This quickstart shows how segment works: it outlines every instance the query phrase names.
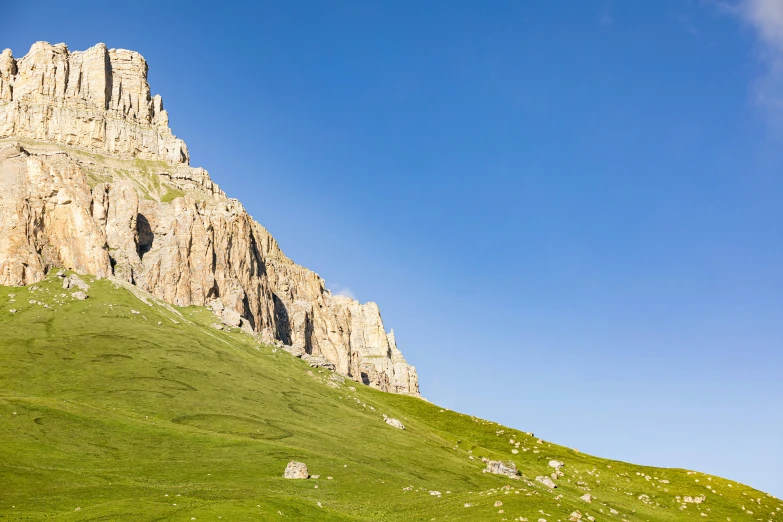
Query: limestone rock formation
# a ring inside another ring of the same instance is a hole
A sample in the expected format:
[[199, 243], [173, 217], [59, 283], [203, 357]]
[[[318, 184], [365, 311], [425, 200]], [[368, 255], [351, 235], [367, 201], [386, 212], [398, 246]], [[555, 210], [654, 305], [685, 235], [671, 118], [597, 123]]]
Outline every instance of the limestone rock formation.
[[9, 49], [0, 54], [0, 285], [28, 285], [41, 280], [49, 269], [59, 267], [98, 277], [114, 277], [132, 284], [171, 304], [210, 306], [226, 326], [242, 328], [292, 351], [323, 359], [339, 373], [387, 392], [418, 395], [418, 377], [397, 347], [393, 332], [386, 333], [378, 306], [331, 294], [318, 274], [292, 262], [268, 231], [248, 215], [239, 201], [227, 197], [204, 169], [190, 167], [186, 145], [172, 135], [160, 97], [150, 95], [146, 61], [137, 53], [106, 48], [102, 43], [84, 52], [70, 52], [64, 44], [38, 43], [22, 59], [14, 59]]
[[0, 56], [0, 138], [12, 137], [41, 140], [87, 150], [113, 154], [119, 157], [161, 160], [174, 164], [188, 163], [189, 157], [184, 142], [175, 138], [168, 127], [168, 117], [159, 96], [151, 97], [147, 77], [147, 63], [138, 53], [120, 49], [108, 49], [101, 43], [83, 52], [70, 52], [64, 44], [52, 45], [44, 42], [34, 44], [27, 55], [16, 61], [8, 49]]

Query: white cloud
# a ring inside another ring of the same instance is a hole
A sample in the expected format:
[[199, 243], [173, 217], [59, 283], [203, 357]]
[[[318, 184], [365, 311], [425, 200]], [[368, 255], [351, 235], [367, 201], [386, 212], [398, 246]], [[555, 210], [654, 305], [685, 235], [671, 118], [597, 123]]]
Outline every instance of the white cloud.
[[348, 297], [352, 299], [357, 300], [357, 298], [350, 288], [343, 286], [338, 283], [333, 283], [331, 291], [332, 291], [333, 295], [338, 295]]
[[746, 22], [752, 26], [761, 45], [761, 56], [767, 67], [766, 74], [758, 80], [755, 90], [756, 101], [766, 109], [774, 111], [776, 121], [779, 112], [783, 112], [783, 0], [741, 0], [736, 10]]
[[741, 11], [748, 21], [756, 28], [763, 43], [769, 47], [772, 52], [777, 53], [779, 58], [783, 51], [783, 2], [780, 0], [745, 0], [741, 6]]

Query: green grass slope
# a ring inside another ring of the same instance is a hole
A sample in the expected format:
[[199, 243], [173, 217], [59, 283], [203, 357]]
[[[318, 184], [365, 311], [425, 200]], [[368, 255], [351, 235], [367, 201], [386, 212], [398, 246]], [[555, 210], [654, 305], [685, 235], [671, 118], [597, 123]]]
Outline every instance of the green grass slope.
[[[525, 520], [566, 521], [577, 510], [583, 520], [765, 520], [783, 520], [781, 501], [735, 482], [684, 470], [643, 467], [592, 457], [498, 424], [449, 411], [419, 399], [382, 393], [311, 367], [281, 350], [263, 345], [244, 333], [214, 330], [212, 314], [201, 308], [174, 309], [106, 280], [92, 282], [88, 301], [73, 300], [56, 277], [29, 288], [0, 288], [0, 518], [12, 520]], [[520, 481], [484, 473], [481, 457], [515, 461], [522, 475]], [[303, 460], [317, 478], [290, 481], [281, 477], [288, 460]], [[550, 458], [566, 463], [554, 491], [532, 479], [551, 473]], [[395, 429], [383, 422], [383, 414], [403, 420], [406, 430]], [[703, 504], [683, 503], [683, 497], [705, 495]], [[591, 504], [579, 498], [588, 491], [594, 498]]]

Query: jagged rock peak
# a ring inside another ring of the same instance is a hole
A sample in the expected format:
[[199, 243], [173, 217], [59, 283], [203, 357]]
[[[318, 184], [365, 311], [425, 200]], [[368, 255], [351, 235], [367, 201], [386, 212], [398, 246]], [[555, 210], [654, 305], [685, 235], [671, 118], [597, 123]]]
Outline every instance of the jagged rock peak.
[[108, 49], [102, 42], [84, 51], [70, 52], [64, 43], [53, 45], [46, 42], [35, 42], [26, 56], [16, 60], [8, 48], [0, 56], [0, 139], [12, 136], [64, 145], [103, 155], [161, 161], [171, 164], [189, 164], [189, 155], [185, 143], [174, 136], [168, 126], [168, 117], [159, 95], [152, 96], [147, 78], [148, 64], [138, 52], [121, 49]]

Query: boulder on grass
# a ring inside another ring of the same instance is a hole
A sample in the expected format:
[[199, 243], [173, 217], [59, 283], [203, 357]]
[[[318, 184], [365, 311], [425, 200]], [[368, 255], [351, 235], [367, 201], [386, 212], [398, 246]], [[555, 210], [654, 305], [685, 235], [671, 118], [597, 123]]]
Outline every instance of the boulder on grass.
[[306, 464], [296, 461], [290, 461], [286, 467], [284, 474], [284, 478], [291, 479], [309, 479], [309, 473]]
[[515, 462], [510, 461], [506, 462], [490, 460], [485, 460], [486, 466], [487, 466], [484, 472], [489, 473], [503, 475], [513, 478], [518, 478], [518, 473]]

